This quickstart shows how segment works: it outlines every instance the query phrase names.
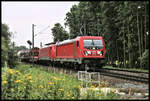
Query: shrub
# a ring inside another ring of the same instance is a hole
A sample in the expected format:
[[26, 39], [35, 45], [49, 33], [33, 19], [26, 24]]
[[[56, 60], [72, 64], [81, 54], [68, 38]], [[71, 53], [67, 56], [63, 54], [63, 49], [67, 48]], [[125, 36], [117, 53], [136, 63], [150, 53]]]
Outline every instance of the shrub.
[[149, 64], [149, 50], [147, 48], [147, 51], [146, 49], [144, 53], [143, 53], [141, 58], [138, 59], [141, 59], [142, 66], [145, 68], [148, 68]]

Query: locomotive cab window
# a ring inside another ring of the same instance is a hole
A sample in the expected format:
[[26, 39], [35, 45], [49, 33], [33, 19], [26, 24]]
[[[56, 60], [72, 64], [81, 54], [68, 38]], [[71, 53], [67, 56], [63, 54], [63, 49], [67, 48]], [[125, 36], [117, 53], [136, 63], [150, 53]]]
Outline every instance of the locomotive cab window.
[[85, 40], [84, 41], [84, 48], [89, 49], [99, 49], [103, 48], [102, 41], [102, 40], [91, 39], [87, 39]]

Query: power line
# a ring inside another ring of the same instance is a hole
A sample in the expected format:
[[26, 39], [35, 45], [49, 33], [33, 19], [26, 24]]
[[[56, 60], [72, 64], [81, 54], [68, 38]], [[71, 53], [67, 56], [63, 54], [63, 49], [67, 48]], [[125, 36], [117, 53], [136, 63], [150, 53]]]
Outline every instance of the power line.
[[48, 26], [41, 31], [34, 35], [36, 36], [51, 26]]

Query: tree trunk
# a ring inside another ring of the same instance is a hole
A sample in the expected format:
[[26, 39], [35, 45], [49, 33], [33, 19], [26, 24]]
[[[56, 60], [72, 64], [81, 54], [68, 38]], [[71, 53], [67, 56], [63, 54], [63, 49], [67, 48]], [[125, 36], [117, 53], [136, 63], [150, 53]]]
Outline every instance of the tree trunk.
[[143, 45], [143, 35], [142, 24], [143, 26], [142, 21], [142, 14], [141, 16], [141, 34], [140, 32], [141, 36], [141, 55], [143, 52], [143, 48], [144, 50]]
[[107, 50], [108, 60], [109, 63], [107, 64], [110, 64], [110, 61], [109, 50]]
[[125, 45], [125, 34], [124, 25], [124, 21], [123, 23], [123, 35], [124, 41], [123, 41], [124, 53], [124, 66], [126, 69], [126, 57], [125, 50], [126, 52]]
[[138, 36], [139, 46], [139, 50], [140, 62], [140, 68], [141, 66], [141, 45], [140, 34], [139, 21], [138, 15], [139, 17], [138, 12], [138, 7], [137, 9], [137, 24]]
[[[116, 39], [116, 44], [117, 56], [117, 60], [119, 63], [119, 59], [118, 48], [117, 41]], [[119, 68], [119, 65], [118, 66]]]
[[[129, 30], [130, 24], [128, 24], [128, 48], [129, 52], [128, 50], [129, 54], [128, 52], [129, 56], [129, 67], [133, 67], [131, 65], [131, 46], [130, 33], [130, 28]], [[128, 20], [129, 22], [129, 17]]]
[[146, 2], [145, 4], [145, 34], [144, 32], [145, 38], [145, 51], [146, 49], [146, 38], [147, 40], [146, 29], [147, 25], [146, 24], [147, 21], [146, 16]]
[[[132, 42], [132, 38], [130, 36], [131, 48], [132, 46], [131, 51], [131, 57], [132, 61], [131, 59], [132, 65], [130, 66], [134, 66], [135, 61], [134, 60], [135, 56], [134, 58], [134, 52], [135, 54]], [[132, 33], [131, 31], [132, 35], [134, 33], [134, 29], [132, 24]]]

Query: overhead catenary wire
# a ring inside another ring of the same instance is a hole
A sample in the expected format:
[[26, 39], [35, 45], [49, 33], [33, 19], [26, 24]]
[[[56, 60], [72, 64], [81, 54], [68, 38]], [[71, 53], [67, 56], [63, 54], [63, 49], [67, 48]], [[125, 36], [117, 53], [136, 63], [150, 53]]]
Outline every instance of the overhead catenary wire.
[[48, 26], [41, 31], [34, 35], [36, 36], [44, 31], [50, 27], [51, 26]]

